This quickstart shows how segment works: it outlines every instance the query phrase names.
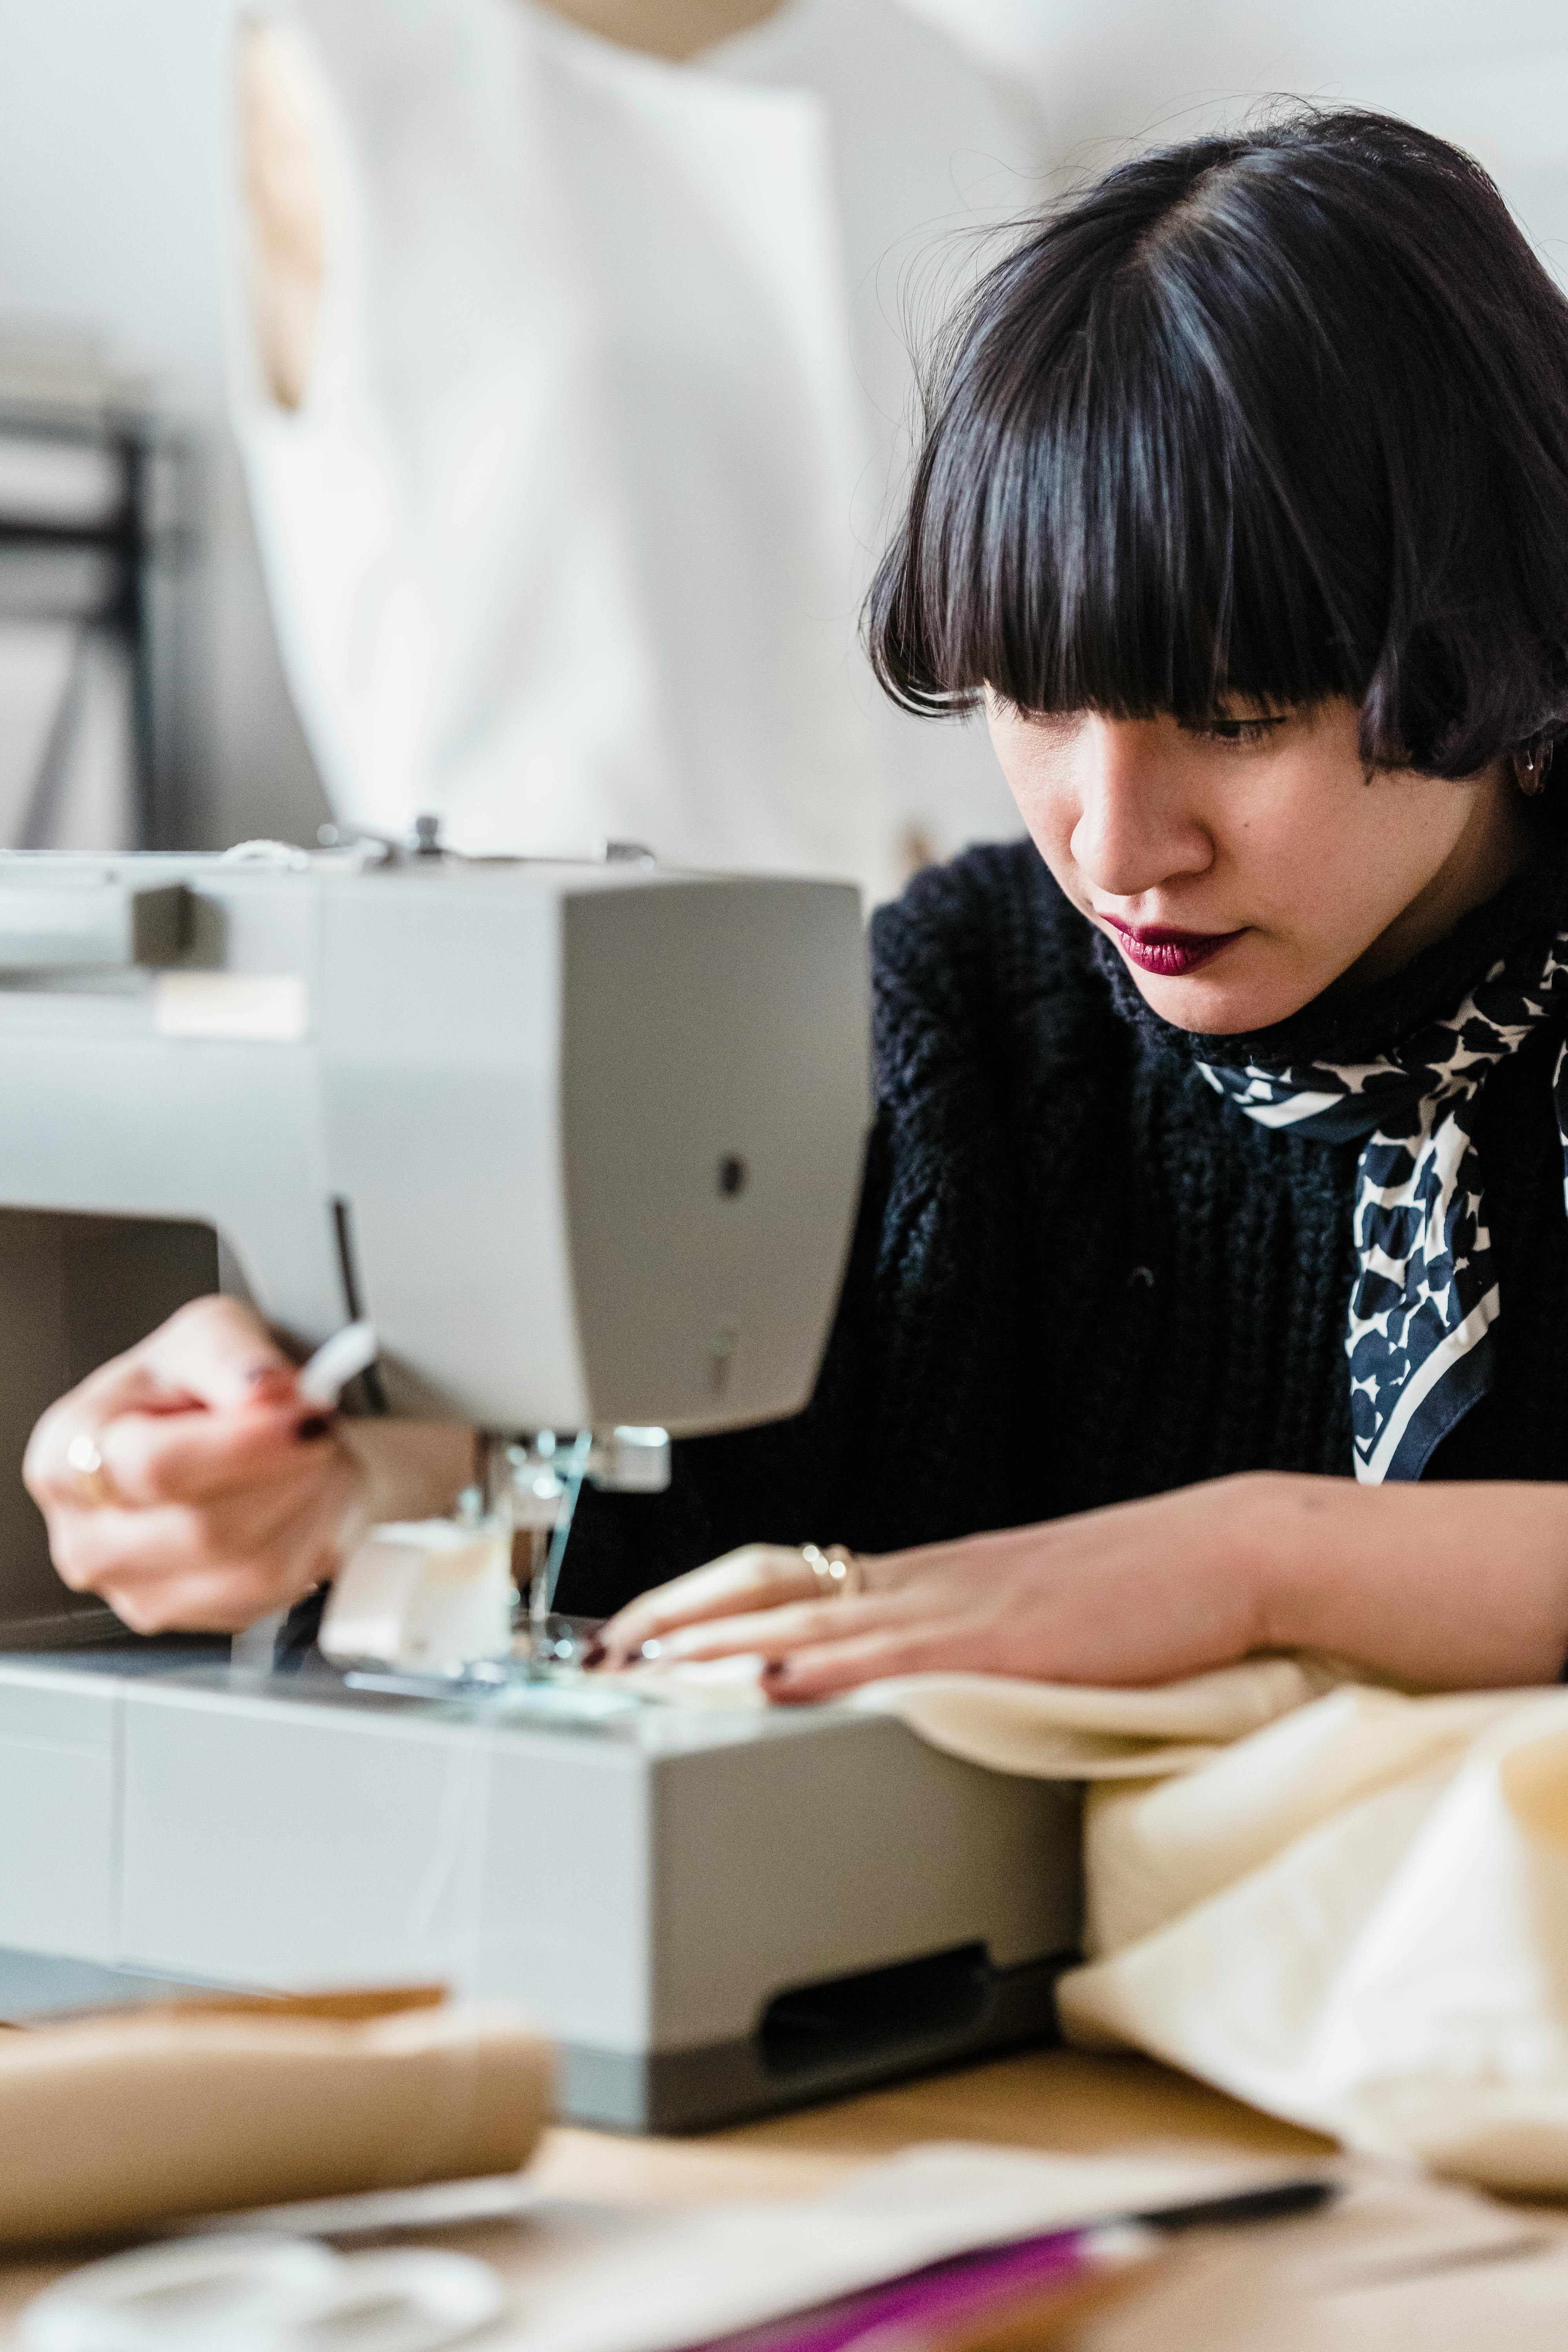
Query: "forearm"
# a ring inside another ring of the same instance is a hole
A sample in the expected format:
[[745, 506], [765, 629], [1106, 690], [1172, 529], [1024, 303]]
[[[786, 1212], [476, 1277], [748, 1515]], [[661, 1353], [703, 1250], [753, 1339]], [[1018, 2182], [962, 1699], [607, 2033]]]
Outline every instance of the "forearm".
[[1437, 1687], [1506, 1687], [1557, 1682], [1568, 1657], [1568, 1486], [1501, 1482], [1366, 1486], [1331, 1478], [1270, 1474], [1242, 1481], [1238, 1523], [1243, 1570], [1258, 1580], [1259, 1616], [1270, 1647], [1323, 1649], [1415, 1683]]
[[471, 1428], [454, 1423], [345, 1418], [339, 1424], [339, 1436], [359, 1465], [364, 1480], [361, 1508], [370, 1524], [448, 1516], [474, 1475], [475, 1443]]

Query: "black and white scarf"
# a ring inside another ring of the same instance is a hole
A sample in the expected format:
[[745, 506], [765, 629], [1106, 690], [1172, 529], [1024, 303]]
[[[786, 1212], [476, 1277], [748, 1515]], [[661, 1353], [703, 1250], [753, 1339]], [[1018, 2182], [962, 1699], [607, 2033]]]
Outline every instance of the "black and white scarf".
[[[1362, 1139], [1353, 1224], [1358, 1269], [1350, 1301], [1348, 1332], [1355, 1475], [1363, 1483], [1417, 1480], [1437, 1444], [1489, 1386], [1500, 1292], [1482, 1203], [1482, 1173], [1474, 1137], [1476, 1097], [1489, 1070], [1518, 1048], [1541, 1023], [1568, 1024], [1568, 930], [1555, 936], [1542, 961], [1539, 941], [1497, 962], [1452, 1017], [1428, 1024], [1399, 1050], [1365, 1064], [1227, 1066], [1205, 1060], [1196, 1065], [1209, 1083], [1254, 1121], [1330, 1141]], [[1559, 1047], [1552, 1084], [1568, 1189], [1568, 1048]]]

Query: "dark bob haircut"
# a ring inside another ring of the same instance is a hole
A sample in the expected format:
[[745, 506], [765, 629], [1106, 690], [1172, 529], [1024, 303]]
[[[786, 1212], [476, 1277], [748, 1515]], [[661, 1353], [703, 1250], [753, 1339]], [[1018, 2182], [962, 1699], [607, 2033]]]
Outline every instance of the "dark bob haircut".
[[903, 706], [930, 715], [971, 707], [986, 686], [1024, 710], [1211, 720], [1237, 702], [1280, 711], [1342, 695], [1358, 707], [1367, 763], [1464, 777], [1504, 752], [1549, 745], [1568, 730], [1568, 308], [1479, 165], [1435, 137], [1389, 117], [1304, 110], [1241, 136], [1207, 138], [1129, 162], [1054, 214], [985, 276], [942, 337], [927, 387], [925, 429], [905, 520], [877, 575], [866, 612], [869, 651], [881, 682]]

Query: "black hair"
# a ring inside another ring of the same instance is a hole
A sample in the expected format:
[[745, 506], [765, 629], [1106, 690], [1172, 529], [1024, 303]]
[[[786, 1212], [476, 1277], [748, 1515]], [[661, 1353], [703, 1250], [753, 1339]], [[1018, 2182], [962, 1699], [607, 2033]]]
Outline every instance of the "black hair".
[[904, 707], [930, 714], [972, 707], [986, 686], [1022, 709], [1211, 720], [1236, 702], [1279, 711], [1343, 695], [1358, 706], [1366, 761], [1463, 777], [1506, 751], [1548, 746], [1568, 730], [1568, 306], [1477, 163], [1411, 124], [1360, 110], [1299, 110], [1239, 136], [1206, 138], [1129, 161], [1047, 217], [984, 278], [941, 340], [927, 383], [925, 428], [904, 521], [878, 572], [867, 607], [868, 645], [880, 681]]

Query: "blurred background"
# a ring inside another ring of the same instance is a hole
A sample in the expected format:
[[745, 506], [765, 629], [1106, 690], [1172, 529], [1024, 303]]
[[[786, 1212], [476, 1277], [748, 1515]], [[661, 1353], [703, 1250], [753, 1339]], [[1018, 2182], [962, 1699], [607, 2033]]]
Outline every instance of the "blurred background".
[[202, 0], [0, 0], [0, 845], [215, 846], [260, 835], [310, 844], [323, 823], [396, 833], [431, 807], [460, 846], [552, 851], [630, 836], [676, 861], [849, 873], [879, 897], [921, 862], [1011, 826], [1010, 809], [974, 728], [922, 728], [881, 707], [856, 646], [855, 615], [907, 462], [917, 345], [984, 260], [994, 231], [1134, 147], [1190, 135], [1280, 92], [1405, 113], [1479, 155], [1554, 272], [1568, 272], [1568, 22], [1551, 0], [310, 0], [272, 10]]

